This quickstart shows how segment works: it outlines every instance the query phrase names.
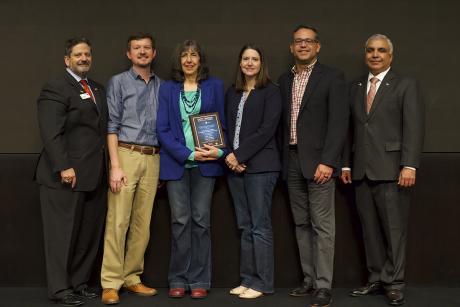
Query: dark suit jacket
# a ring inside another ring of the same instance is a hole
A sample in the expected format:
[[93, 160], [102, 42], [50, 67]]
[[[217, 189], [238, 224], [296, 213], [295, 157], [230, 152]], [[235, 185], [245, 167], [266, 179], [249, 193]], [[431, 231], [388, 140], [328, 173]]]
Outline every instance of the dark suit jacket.
[[[346, 86], [344, 76], [341, 71], [328, 67], [317, 62], [312, 71], [302, 99], [297, 122], [297, 148], [303, 176], [308, 179], [313, 179], [318, 164], [324, 164], [335, 168], [333, 176], [337, 176], [341, 165], [341, 155], [347, 131], [349, 115]], [[282, 129], [283, 163], [283, 178], [287, 178], [290, 132], [290, 124], [292, 96], [293, 73], [289, 71], [280, 77], [279, 82], [283, 103]]]
[[[185, 137], [183, 131], [179, 102], [180, 102], [180, 93], [183, 84], [175, 81], [168, 81], [162, 83], [159, 90], [159, 107], [157, 117], [157, 133], [161, 144], [160, 157], [160, 179], [165, 180], [176, 180], [181, 178], [184, 172], [185, 163], [192, 151], [186, 147]], [[200, 82], [201, 96], [201, 106], [200, 113], [218, 112], [225, 135], [226, 129], [224, 113], [224, 88], [221, 80], [214, 78], [209, 78]], [[218, 176], [223, 175], [223, 170], [222, 161], [219, 160], [215, 161], [198, 162], [198, 166], [203, 176]]]
[[406, 166], [418, 168], [419, 166], [424, 134], [424, 111], [416, 80], [401, 76], [391, 69], [381, 83], [374, 99], [369, 115], [365, 112], [367, 82], [368, 74], [362, 76], [353, 82], [350, 87], [350, 103], [354, 130], [351, 149], [353, 153], [352, 174], [353, 181], [361, 179], [366, 175], [370, 180], [398, 180], [401, 167]]
[[60, 170], [74, 168], [76, 175], [76, 184], [75, 191], [90, 191], [95, 189], [100, 182], [101, 176], [106, 169], [106, 142], [108, 113], [104, 87], [89, 79], [89, 84], [95, 96], [97, 107], [90, 98], [82, 99], [80, 95], [85, 93], [82, 87], [67, 71], [63, 76], [46, 84], [43, 88], [38, 99], [38, 119], [41, 137], [44, 144], [44, 148], [40, 156], [36, 171], [36, 179], [38, 183], [57, 189], [68, 187], [61, 184]]
[[254, 173], [272, 171], [279, 171], [281, 167], [279, 153], [275, 136], [282, 110], [280, 91], [274, 84], [269, 83], [266, 87], [252, 90], [245, 103], [239, 138], [239, 145], [238, 149], [234, 150], [233, 145], [238, 106], [242, 96], [242, 91], [236, 91], [234, 85], [227, 90], [226, 97], [226, 113], [229, 141], [229, 147], [231, 147], [238, 161], [247, 165], [246, 173]]

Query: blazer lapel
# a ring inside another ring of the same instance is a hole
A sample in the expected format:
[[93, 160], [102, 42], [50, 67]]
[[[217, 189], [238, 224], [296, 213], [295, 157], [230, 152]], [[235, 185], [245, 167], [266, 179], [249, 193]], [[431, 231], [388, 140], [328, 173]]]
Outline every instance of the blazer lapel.
[[292, 87], [294, 76], [292, 72], [288, 72], [288, 77], [286, 81], [287, 83], [285, 88], [287, 89], [287, 95], [288, 99], [286, 100], [286, 104], [285, 108], [286, 110], [285, 114], [286, 114], [285, 122], [288, 123], [289, 129], [291, 124], [290, 118], [291, 118], [292, 98]]
[[[65, 75], [65, 79], [69, 82], [69, 84], [73, 86], [78, 93], [78, 95], [86, 94], [83, 88], [79, 82], [71, 75], [66, 71]], [[91, 88], [95, 97], [97, 103], [101, 104], [100, 103], [101, 98], [100, 98], [99, 94], [99, 90], [93, 81], [89, 80], [89, 85]], [[96, 104], [91, 101], [92, 105], [95, 109], [98, 114], [101, 106]], [[85, 102], [81, 97], [81, 95], [80, 99]]]
[[308, 103], [310, 97], [316, 87], [316, 85], [320, 79], [321, 78], [322, 70], [321, 64], [317, 63], [314, 67], [311, 73], [304, 93], [299, 111], [299, 115], [305, 108]]
[[182, 83], [176, 82], [172, 91], [171, 92], [171, 106], [173, 110], [173, 115], [174, 113], [176, 118], [176, 122], [178, 125], [179, 130], [183, 130], [182, 124], [182, 120], [180, 108], [181, 99], [180, 96], [180, 92], [182, 88]]
[[72, 86], [81, 94], [85, 93], [83, 89], [77, 80], [71, 75], [66, 71], [65, 72], [65, 78], [71, 86]]
[[380, 85], [374, 98], [369, 114], [369, 118], [371, 118], [375, 112], [375, 111], [379, 106], [382, 102], [383, 99], [385, 95], [392, 86], [393, 82], [392, 82], [395, 76], [395, 74], [390, 70], [386, 75], [383, 80], [382, 80]]
[[101, 99], [100, 90], [96, 84], [93, 81], [89, 80], [89, 84], [93, 93], [95, 100], [95, 104], [94, 104], [99, 115], [100, 115], [102, 108]]
[[210, 108], [212, 102], [210, 98], [211, 98], [211, 90], [206, 81], [204, 81], [200, 84], [201, 96], [201, 102], [200, 113], [205, 113], [209, 112]]
[[366, 91], [367, 87], [367, 75], [364, 75], [361, 80], [358, 80], [354, 86], [356, 86], [356, 92], [354, 96], [355, 101], [353, 102], [355, 105], [355, 109], [359, 116], [364, 119], [368, 116], [366, 110], [366, 105], [367, 95]]

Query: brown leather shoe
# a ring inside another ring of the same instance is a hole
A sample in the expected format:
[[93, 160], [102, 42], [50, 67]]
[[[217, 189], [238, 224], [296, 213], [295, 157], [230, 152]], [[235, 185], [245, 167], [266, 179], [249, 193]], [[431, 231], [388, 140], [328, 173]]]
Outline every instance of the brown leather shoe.
[[196, 289], [191, 289], [191, 298], [196, 299], [203, 299], [207, 297], [207, 290], [203, 288], [194, 288]]
[[103, 289], [102, 296], [101, 302], [105, 304], [108, 305], [118, 304], [119, 303], [119, 299], [118, 290], [110, 288], [106, 288], [108, 289]]
[[183, 288], [171, 288], [168, 293], [168, 296], [171, 298], [183, 298], [185, 295], [185, 289]]
[[141, 296], [153, 296], [157, 294], [157, 290], [153, 288], [148, 287], [141, 283], [140, 283], [133, 285], [124, 287], [127, 291]]

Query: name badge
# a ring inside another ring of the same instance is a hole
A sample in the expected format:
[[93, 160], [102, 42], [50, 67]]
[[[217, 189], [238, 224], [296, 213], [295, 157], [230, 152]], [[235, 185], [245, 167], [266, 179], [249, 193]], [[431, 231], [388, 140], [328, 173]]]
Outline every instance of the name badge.
[[88, 99], [92, 97], [87, 93], [82, 93], [84, 94], [80, 94], [81, 99]]

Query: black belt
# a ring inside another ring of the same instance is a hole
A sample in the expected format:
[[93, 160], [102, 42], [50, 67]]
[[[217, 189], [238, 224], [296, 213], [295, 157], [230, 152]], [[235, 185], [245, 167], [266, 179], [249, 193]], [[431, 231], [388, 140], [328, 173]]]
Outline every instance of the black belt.
[[289, 144], [289, 150], [297, 151], [298, 147], [297, 144]]

